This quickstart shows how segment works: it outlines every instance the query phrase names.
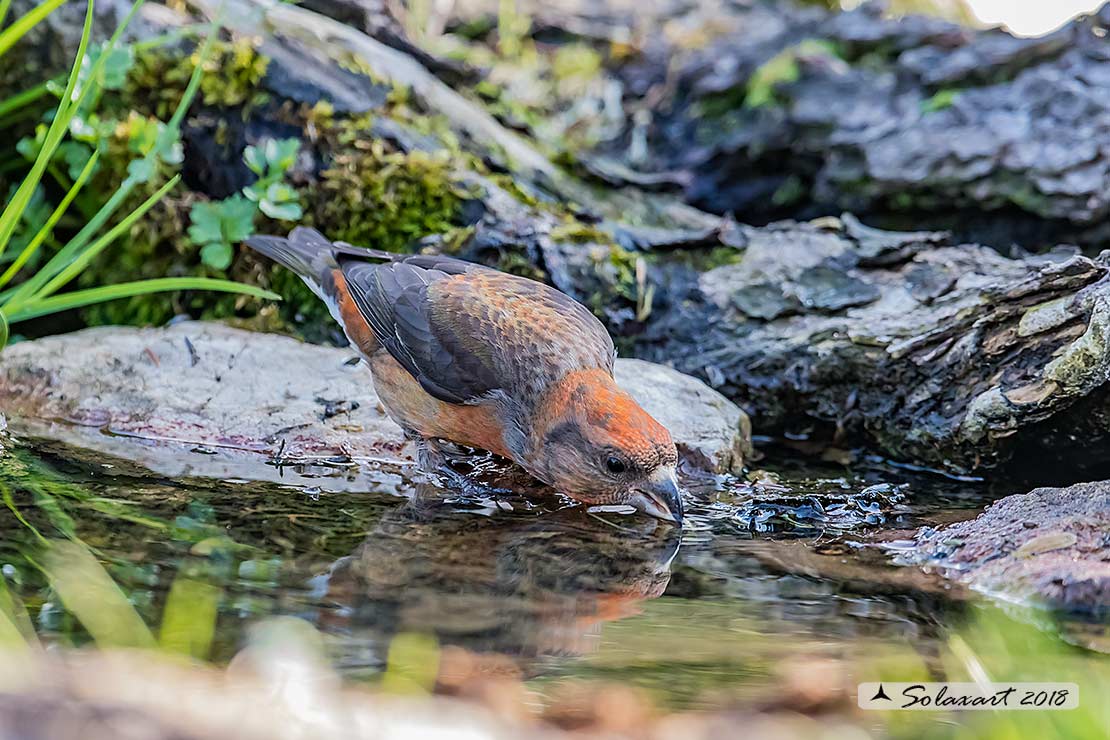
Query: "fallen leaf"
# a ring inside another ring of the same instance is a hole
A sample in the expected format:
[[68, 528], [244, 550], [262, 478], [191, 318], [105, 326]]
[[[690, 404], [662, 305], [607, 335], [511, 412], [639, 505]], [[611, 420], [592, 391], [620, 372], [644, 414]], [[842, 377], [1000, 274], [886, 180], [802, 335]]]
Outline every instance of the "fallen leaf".
[[1047, 552], [1069, 547], [1077, 543], [1077, 537], [1074, 533], [1057, 531], [1038, 536], [1026, 541], [1013, 553], [1016, 558], [1027, 558]]

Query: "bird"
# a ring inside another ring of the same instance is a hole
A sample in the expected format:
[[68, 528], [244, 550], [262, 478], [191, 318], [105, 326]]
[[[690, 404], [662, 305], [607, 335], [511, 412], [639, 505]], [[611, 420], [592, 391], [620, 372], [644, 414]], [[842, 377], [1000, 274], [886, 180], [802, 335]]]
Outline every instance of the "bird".
[[447, 472], [445, 442], [485, 450], [510, 460], [541, 482], [585, 505], [626, 505], [681, 528], [683, 509], [676, 471], [677, 450], [669, 432], [613, 380], [616, 352], [611, 337], [595, 315], [568, 295], [544, 283], [445, 255], [393, 253], [331, 241], [314, 229], [298, 226], [286, 236], [252, 236], [243, 243], [298, 275], [325, 304], [370, 369], [377, 394], [388, 414], [416, 444], [422, 469]]

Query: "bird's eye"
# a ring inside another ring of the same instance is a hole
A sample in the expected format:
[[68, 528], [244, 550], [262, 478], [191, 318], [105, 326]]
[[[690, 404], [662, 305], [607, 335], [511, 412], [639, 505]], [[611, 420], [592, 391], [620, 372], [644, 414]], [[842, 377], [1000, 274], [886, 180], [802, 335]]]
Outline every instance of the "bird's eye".
[[607, 470], [612, 474], [617, 475], [624, 473], [627, 468], [625, 462], [618, 457], [612, 455], [607, 457], [605, 462]]

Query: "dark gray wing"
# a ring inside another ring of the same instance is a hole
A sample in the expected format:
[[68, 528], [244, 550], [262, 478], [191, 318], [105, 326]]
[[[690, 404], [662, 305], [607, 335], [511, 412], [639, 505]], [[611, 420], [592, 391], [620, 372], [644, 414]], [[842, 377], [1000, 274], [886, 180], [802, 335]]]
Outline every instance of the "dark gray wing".
[[341, 258], [340, 263], [349, 289], [356, 304], [381, 344], [421, 385], [431, 396], [447, 402], [460, 404], [472, 401], [500, 387], [497, 368], [451, 339], [450, 327], [440, 326], [434, 315], [429, 290], [436, 282], [457, 277], [481, 267], [450, 258], [418, 255], [383, 264]]

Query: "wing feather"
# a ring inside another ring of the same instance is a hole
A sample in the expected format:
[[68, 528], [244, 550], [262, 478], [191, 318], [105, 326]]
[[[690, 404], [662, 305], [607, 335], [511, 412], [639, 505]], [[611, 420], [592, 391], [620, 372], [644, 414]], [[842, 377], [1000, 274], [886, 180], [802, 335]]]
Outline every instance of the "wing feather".
[[512, 395], [526, 386], [534, 391], [543, 381], [573, 369], [596, 366], [612, 372], [613, 344], [603, 326], [589, 311], [568, 296], [543, 284], [447, 257], [424, 255], [397, 257], [388, 262], [366, 261], [344, 251], [337, 257], [353, 299], [378, 341], [432, 396], [450, 403], [469, 404], [500, 390]]

